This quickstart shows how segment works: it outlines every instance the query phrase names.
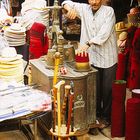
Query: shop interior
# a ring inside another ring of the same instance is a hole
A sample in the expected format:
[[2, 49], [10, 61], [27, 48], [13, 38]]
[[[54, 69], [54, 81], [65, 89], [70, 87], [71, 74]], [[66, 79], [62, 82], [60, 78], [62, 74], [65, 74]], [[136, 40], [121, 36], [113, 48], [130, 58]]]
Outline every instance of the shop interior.
[[[67, 11], [61, 6], [62, 0], [0, 0], [0, 38], [1, 42], [0, 49], [0, 139], [3, 140], [87, 140], [140, 140], [140, 118], [140, 60], [139, 56], [140, 38], [140, 0], [133, 0], [129, 1], [125, 0], [102, 0], [103, 5], [111, 6], [114, 10], [116, 18], [116, 23], [114, 27], [116, 32], [117, 45], [118, 49], [118, 64], [116, 74], [116, 79], [112, 85], [112, 104], [111, 125], [103, 129], [102, 130], [102, 125], [98, 120], [96, 114], [96, 101], [97, 79], [98, 70], [90, 65], [89, 60], [89, 56], [87, 52], [82, 53], [76, 52], [80, 45], [81, 21], [78, 17], [72, 20], [66, 17]], [[87, 4], [87, 0], [73, 0], [73, 1]], [[128, 99], [135, 99], [134, 103]]]

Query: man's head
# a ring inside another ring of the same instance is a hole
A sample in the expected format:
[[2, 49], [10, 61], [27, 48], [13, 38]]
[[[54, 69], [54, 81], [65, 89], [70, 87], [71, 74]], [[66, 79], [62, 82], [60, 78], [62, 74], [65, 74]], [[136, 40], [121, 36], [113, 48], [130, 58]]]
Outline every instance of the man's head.
[[102, 0], [88, 0], [88, 2], [92, 7], [93, 11], [97, 11], [101, 6], [102, 4]]

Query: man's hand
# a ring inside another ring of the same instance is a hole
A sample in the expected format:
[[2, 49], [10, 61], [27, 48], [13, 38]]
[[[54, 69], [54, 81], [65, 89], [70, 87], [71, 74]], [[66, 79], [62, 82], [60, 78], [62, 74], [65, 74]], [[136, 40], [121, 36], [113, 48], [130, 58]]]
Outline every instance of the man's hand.
[[72, 9], [68, 11], [66, 15], [66, 17], [68, 17], [70, 19], [75, 19], [77, 16], [77, 14], [75, 10], [73, 9]]
[[88, 51], [86, 50], [90, 47], [89, 46], [85, 44], [86, 45], [80, 46], [79, 44], [78, 49], [79, 50], [84, 51]]
[[65, 10], [67, 11], [66, 16], [67, 17], [70, 19], [75, 19], [77, 16], [77, 14], [75, 10], [71, 8], [68, 4], [65, 4], [64, 7]]

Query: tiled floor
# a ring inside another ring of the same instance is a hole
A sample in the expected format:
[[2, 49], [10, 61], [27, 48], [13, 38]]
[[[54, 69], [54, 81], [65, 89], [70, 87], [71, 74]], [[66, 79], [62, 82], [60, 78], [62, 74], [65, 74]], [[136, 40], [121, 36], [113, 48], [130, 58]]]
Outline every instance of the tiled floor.
[[123, 137], [119, 138], [115, 137], [116, 138], [111, 138], [111, 128], [109, 127], [101, 131], [98, 131], [98, 135], [93, 135], [87, 134], [82, 137], [83, 136], [79, 137], [78, 136], [78, 140], [125, 140], [125, 138]]

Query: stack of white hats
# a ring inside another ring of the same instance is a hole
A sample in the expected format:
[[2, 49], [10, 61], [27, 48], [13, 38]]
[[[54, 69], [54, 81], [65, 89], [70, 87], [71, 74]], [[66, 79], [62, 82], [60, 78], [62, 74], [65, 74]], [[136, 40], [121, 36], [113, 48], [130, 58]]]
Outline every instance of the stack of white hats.
[[44, 0], [24, 0], [26, 1], [22, 3], [21, 15], [22, 15], [20, 22], [20, 24], [28, 30], [30, 29], [34, 22], [38, 22], [44, 24], [46, 26], [50, 25], [49, 24], [49, 10], [41, 10], [44, 9], [46, 6], [46, 1]]
[[10, 47], [6, 47], [2, 49], [0, 56], [0, 77], [2, 80], [10, 82], [10, 81], [14, 81], [23, 83], [23, 62], [22, 55], [17, 54], [16, 50], [14, 49], [16, 48]]
[[17, 23], [13, 23], [10, 27], [6, 28], [4, 32], [4, 36], [6, 39], [10, 47], [11, 46], [20, 46], [25, 44], [26, 42], [26, 35], [25, 31], [26, 31], [24, 27], [21, 27], [21, 25]]

